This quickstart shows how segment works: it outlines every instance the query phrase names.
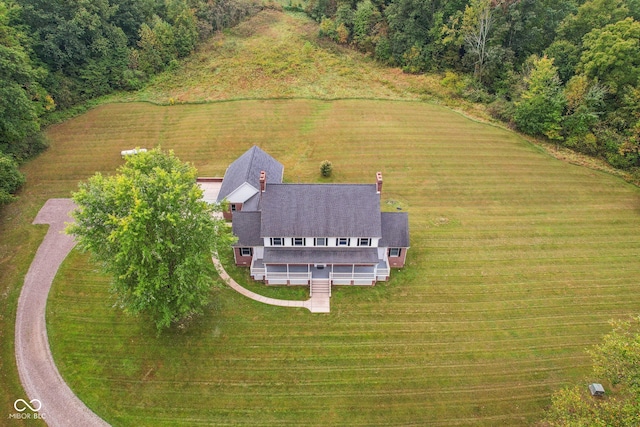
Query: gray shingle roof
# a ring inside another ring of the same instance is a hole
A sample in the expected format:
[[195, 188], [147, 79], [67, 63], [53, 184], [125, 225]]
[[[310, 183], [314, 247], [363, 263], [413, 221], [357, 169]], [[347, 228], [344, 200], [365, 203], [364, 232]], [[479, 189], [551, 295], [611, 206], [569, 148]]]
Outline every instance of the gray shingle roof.
[[263, 246], [263, 239], [260, 238], [261, 212], [238, 211], [233, 214], [232, 229], [234, 235], [238, 237], [238, 241], [233, 246], [238, 247], [259, 246]]
[[267, 247], [264, 251], [263, 263], [275, 263], [308, 264], [312, 263], [325, 264], [352, 264], [356, 263], [371, 264], [375, 264], [379, 262], [377, 248], [360, 248], [338, 249], [334, 248], [320, 249], [293, 249], [271, 248]]
[[409, 247], [409, 237], [408, 214], [405, 212], [381, 212], [382, 232], [382, 238], [379, 243], [379, 247]]
[[242, 210], [252, 211], [256, 211], [259, 210], [260, 192], [258, 192], [251, 197], [243, 203]]
[[267, 183], [281, 183], [284, 169], [283, 165], [276, 160], [257, 146], [253, 146], [236, 160], [227, 168], [217, 200], [219, 202], [221, 201], [244, 183], [247, 182], [259, 190], [259, 180], [260, 172], [264, 170], [266, 173]]
[[376, 184], [268, 184], [261, 200], [262, 222], [261, 237], [281, 237], [285, 236], [310, 237], [381, 237], [380, 195], [376, 193]]

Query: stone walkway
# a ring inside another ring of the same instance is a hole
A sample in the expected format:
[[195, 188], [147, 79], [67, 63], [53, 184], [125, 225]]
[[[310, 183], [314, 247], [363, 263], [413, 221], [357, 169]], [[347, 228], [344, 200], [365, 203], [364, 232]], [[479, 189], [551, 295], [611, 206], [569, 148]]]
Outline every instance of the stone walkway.
[[[74, 239], [64, 233], [65, 223], [72, 221], [68, 214], [76, 207], [70, 199], [49, 199], [35, 218], [33, 224], [49, 224], [49, 229], [37, 252], [25, 277], [24, 284], [19, 298], [15, 326], [15, 354], [20, 380], [27, 395], [25, 401], [30, 400], [34, 407], [39, 407], [38, 413], [48, 425], [65, 427], [108, 426], [108, 424], [91, 411], [73, 392], [64, 381], [56, 367], [49, 346], [45, 318], [47, 297], [54, 278], [61, 263], [75, 245]], [[16, 400], [26, 396], [15, 396]], [[33, 418], [35, 414], [25, 413]]]
[[284, 307], [289, 307], [306, 308], [312, 313], [330, 313], [330, 296], [320, 295], [312, 296], [309, 300], [303, 301], [297, 301], [274, 299], [257, 294], [241, 286], [228, 275], [217, 258], [213, 257], [213, 262], [222, 279], [232, 288], [244, 296], [265, 304]]

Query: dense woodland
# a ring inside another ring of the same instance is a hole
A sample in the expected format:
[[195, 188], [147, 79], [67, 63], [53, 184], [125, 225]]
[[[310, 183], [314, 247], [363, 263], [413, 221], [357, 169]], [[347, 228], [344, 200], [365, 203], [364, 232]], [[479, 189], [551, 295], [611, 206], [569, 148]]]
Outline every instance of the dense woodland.
[[[320, 24], [320, 35], [368, 53], [382, 62], [411, 73], [434, 72], [443, 73], [442, 83], [455, 96], [486, 104], [491, 114], [527, 134], [548, 138], [580, 152], [605, 159], [614, 167], [637, 172], [640, 163], [640, 0], [309, 0], [304, 10]], [[174, 67], [212, 33], [235, 23], [260, 9], [260, 5], [253, 0], [0, 0], [0, 173], [16, 177], [0, 184], [0, 203], [11, 200], [10, 194], [22, 183], [14, 163], [35, 154], [46, 145], [39, 129], [51, 114], [113, 91], [138, 89], [154, 74]], [[292, 8], [303, 7], [291, 1]]]
[[0, 205], [14, 199], [11, 195], [24, 181], [17, 169], [17, 163], [42, 150], [47, 145], [39, 129], [49, 120], [52, 112], [64, 110], [93, 98], [118, 90], [134, 90], [139, 88], [154, 74], [176, 66], [178, 60], [190, 54], [199, 42], [206, 39], [215, 31], [234, 25], [246, 16], [259, 11], [259, 6], [251, 0], [75, 0], [9, 0], [0, 2], [0, 175]]

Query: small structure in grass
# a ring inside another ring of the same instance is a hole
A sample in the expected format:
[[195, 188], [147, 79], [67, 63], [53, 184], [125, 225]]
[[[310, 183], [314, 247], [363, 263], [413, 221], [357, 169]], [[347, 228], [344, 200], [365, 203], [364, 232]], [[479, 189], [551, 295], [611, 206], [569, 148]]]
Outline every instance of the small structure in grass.
[[330, 177], [332, 172], [333, 167], [331, 162], [328, 160], [324, 160], [323, 162], [322, 160], [320, 167], [321, 175], [324, 177]]
[[592, 396], [603, 396], [605, 393], [604, 386], [603, 388], [602, 384], [597, 383], [593, 383], [589, 385], [589, 389]]

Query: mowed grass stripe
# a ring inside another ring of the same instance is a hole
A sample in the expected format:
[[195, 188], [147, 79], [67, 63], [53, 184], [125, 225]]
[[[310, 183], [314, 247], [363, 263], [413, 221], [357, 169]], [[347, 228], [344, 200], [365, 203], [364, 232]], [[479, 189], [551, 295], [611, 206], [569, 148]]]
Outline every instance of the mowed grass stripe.
[[[196, 165], [201, 175], [222, 175], [229, 163], [255, 143], [285, 164], [285, 181], [373, 183], [376, 170], [384, 173], [382, 208], [391, 212], [400, 207], [410, 213], [411, 247], [405, 270], [393, 272], [392, 279], [373, 288], [335, 288], [330, 316], [314, 316], [304, 310], [265, 306], [245, 298], [222, 286], [214, 288], [214, 305], [185, 332], [174, 331], [158, 338], [145, 318], [130, 318], [112, 309], [107, 289], [108, 279], [95, 272], [87, 257], [74, 252], [57, 278], [48, 313], [55, 356], [66, 379], [88, 405], [114, 425], [329, 425], [527, 425], [540, 418], [554, 390], [587, 374], [590, 360], [584, 351], [609, 330], [608, 319], [636, 314], [640, 299], [637, 289], [640, 191], [614, 178], [554, 160], [507, 131], [477, 123], [442, 108], [413, 102], [291, 100], [287, 101], [250, 101], [159, 107], [146, 104], [110, 104], [51, 129], [52, 148], [33, 163], [28, 191], [66, 193], [95, 171], [110, 173], [122, 162], [118, 151], [136, 146], [152, 147], [158, 143]], [[254, 290], [279, 298], [306, 299], [306, 290], [269, 288], [247, 282], [247, 272], [228, 266], [231, 273]], [[319, 163], [326, 158], [334, 163], [334, 175], [328, 180], [319, 177]]]

